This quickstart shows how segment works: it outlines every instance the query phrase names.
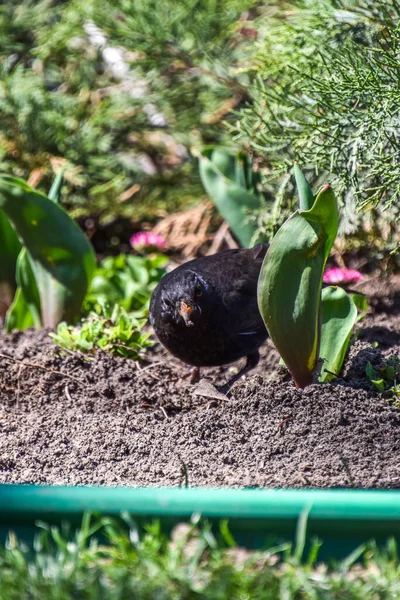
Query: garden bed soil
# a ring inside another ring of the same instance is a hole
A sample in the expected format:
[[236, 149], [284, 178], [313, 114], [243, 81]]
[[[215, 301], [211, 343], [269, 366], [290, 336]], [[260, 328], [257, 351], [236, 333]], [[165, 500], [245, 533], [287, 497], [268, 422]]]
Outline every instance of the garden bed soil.
[[[284, 369], [279, 367], [277, 353], [270, 342], [265, 343], [261, 363], [254, 372], [235, 385], [229, 398], [221, 397], [204, 384], [195, 387], [182, 377], [188, 370], [169, 356], [157, 345], [148, 357], [150, 362], [137, 363], [100, 352], [90, 358], [64, 351], [54, 345], [47, 332], [31, 330], [0, 336], [0, 483], [72, 484], [140, 486], [328, 487], [400, 488], [400, 409], [386, 398], [373, 392], [364, 372], [368, 360], [377, 368], [392, 355], [400, 358], [400, 320], [398, 288], [386, 284], [375, 287], [371, 303], [387, 312], [375, 312], [360, 322], [357, 341], [352, 345], [342, 378], [326, 385], [312, 385], [303, 391], [296, 389]], [[222, 384], [232, 375], [231, 368], [204, 370], [203, 379]]]

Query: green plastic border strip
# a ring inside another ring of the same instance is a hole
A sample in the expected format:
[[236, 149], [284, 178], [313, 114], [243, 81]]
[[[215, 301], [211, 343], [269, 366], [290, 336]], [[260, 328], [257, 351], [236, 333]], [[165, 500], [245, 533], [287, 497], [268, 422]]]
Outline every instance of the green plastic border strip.
[[330, 490], [230, 490], [194, 488], [187, 489], [155, 488], [122, 488], [0, 485], [0, 532], [3, 544], [8, 531], [12, 530], [26, 539], [32, 537], [36, 522], [40, 520], [56, 526], [65, 521], [78, 526], [85, 511], [117, 517], [123, 512], [128, 512], [140, 525], [158, 519], [166, 532], [178, 522], [186, 521], [196, 512], [214, 523], [228, 518], [230, 530], [240, 543], [248, 547], [261, 547], [267, 538], [273, 536], [283, 539], [294, 539], [298, 518], [304, 511], [308, 512], [308, 534], [323, 539], [334, 556], [350, 549], [361, 543], [371, 539], [382, 541], [392, 536], [400, 540], [400, 491]]

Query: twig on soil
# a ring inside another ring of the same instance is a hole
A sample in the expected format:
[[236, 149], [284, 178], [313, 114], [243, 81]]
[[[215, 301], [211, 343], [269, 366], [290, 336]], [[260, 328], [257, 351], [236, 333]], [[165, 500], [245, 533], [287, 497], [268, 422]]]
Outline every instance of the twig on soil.
[[342, 463], [344, 470], [347, 476], [349, 481], [350, 487], [354, 488], [358, 487], [350, 470], [349, 463], [348, 459], [346, 458], [341, 454], [339, 454], [340, 459]]
[[179, 485], [180, 489], [182, 486], [182, 475], [184, 478], [184, 486], [185, 488], [189, 488], [189, 478], [187, 466], [185, 462], [180, 458], [181, 464], [181, 479]]
[[78, 350], [71, 350], [67, 348], [60, 346], [59, 347], [60, 350], [69, 354], [74, 357], [78, 356], [80, 358], [86, 362], [92, 362], [94, 359], [94, 357], [91, 357]]
[[166, 411], [163, 406], [160, 406], [160, 409], [164, 415], [167, 420], [169, 419], [169, 417]]
[[[158, 376], [153, 373], [149, 372], [148, 375], [149, 376], [153, 379], [157, 381], [161, 381], [161, 377]], [[141, 375], [141, 372], [140, 373]]]
[[143, 368], [140, 368], [138, 373], [137, 376], [138, 377], [144, 373], [146, 371], [157, 366], [164, 364], [161, 360], [160, 362], [155, 362]]
[[32, 363], [20, 360], [2, 353], [0, 353], [0, 357], [13, 362], [20, 364], [20, 365], [34, 368], [38, 368], [54, 374], [69, 378], [74, 381], [81, 385], [85, 384], [78, 379], [70, 375], [44, 366], [36, 363]]
[[73, 404], [74, 404], [74, 402], [70, 394], [68, 387], [68, 382], [65, 387], [65, 394], [68, 400]]
[[276, 424], [276, 429], [279, 429], [290, 420], [294, 419], [292, 415], [288, 417], [282, 421], [277, 425]]
[[17, 379], [17, 385], [16, 398], [16, 402], [17, 406], [19, 406], [20, 388], [20, 380], [21, 374], [23, 367], [23, 365], [20, 365], [18, 372]]

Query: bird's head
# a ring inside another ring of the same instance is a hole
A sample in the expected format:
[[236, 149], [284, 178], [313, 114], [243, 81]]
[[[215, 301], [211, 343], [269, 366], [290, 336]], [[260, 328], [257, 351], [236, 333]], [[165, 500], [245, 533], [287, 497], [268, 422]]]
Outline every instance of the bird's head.
[[210, 299], [211, 293], [211, 288], [205, 279], [193, 271], [188, 270], [184, 270], [180, 272], [176, 272], [167, 286], [163, 288], [161, 296], [161, 304], [162, 312], [176, 323], [190, 327], [195, 325]]

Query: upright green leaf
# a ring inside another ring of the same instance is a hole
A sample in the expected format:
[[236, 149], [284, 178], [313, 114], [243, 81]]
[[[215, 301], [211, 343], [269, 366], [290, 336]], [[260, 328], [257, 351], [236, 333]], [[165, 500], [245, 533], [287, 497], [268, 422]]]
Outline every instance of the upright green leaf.
[[30, 312], [22, 292], [21, 288], [18, 287], [15, 294], [14, 299], [7, 313], [5, 321], [5, 328], [7, 333], [10, 333], [14, 330], [18, 330], [23, 331], [29, 327], [33, 327], [34, 323], [32, 315]]
[[346, 353], [349, 344], [351, 332], [357, 320], [357, 308], [351, 297], [343, 288], [331, 286], [323, 289], [321, 305], [322, 310], [320, 358], [324, 360], [319, 378], [319, 382], [326, 382], [339, 375]]
[[27, 248], [31, 265], [38, 286], [41, 304], [42, 324], [48, 327], [53, 327], [63, 319], [70, 322], [76, 320], [79, 316], [80, 308], [95, 266], [95, 256], [91, 244], [81, 230], [62, 208], [40, 193], [29, 187], [24, 181], [7, 176], [0, 176], [0, 205], [13, 225], [19, 237]]
[[23, 330], [31, 326], [40, 327], [42, 323], [41, 318], [41, 306], [39, 292], [34, 274], [26, 248], [23, 247], [18, 257], [16, 274], [18, 286], [14, 300], [6, 316], [6, 329], [8, 333], [14, 329]]
[[61, 191], [63, 180], [63, 170], [61, 169], [57, 174], [55, 178], [48, 194], [48, 199], [57, 204], [59, 204], [60, 203]]
[[323, 270], [338, 229], [338, 209], [335, 197], [330, 187], [326, 185], [318, 194], [311, 209], [306, 211], [296, 211], [283, 225], [272, 240], [261, 269], [258, 287], [258, 302], [260, 311], [272, 340], [285, 363], [291, 372], [298, 387], [304, 387], [312, 382], [315, 365], [318, 357], [320, 325], [320, 302]]
[[256, 186], [257, 177], [250, 178], [250, 172], [247, 158], [243, 153], [235, 154], [222, 148], [208, 148], [199, 153], [199, 166], [201, 179], [205, 189], [221, 214], [242, 246], [247, 247], [259, 240], [254, 240], [257, 227], [255, 223], [250, 220], [251, 213], [261, 209], [261, 198], [257, 195]]
[[16, 290], [16, 266], [17, 260], [21, 247], [18, 237], [4, 212], [0, 209], [0, 316], [4, 316], [12, 301]]
[[294, 166], [294, 172], [299, 199], [299, 206], [300, 210], [307, 210], [311, 209], [314, 203], [315, 197], [311, 188], [308, 182], [300, 168], [297, 163]]

